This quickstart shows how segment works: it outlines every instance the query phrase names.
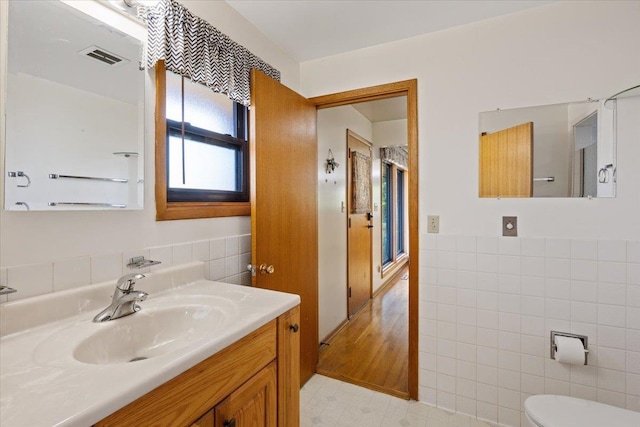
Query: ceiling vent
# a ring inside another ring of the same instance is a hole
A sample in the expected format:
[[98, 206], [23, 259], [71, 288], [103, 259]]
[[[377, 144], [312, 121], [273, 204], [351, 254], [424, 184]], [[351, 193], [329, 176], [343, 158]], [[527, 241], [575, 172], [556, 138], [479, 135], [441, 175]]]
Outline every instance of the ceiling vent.
[[84, 55], [86, 56], [102, 62], [108, 65], [113, 67], [117, 67], [125, 64], [131, 61], [127, 59], [119, 56], [104, 49], [97, 46], [93, 45], [77, 53], [80, 55]]

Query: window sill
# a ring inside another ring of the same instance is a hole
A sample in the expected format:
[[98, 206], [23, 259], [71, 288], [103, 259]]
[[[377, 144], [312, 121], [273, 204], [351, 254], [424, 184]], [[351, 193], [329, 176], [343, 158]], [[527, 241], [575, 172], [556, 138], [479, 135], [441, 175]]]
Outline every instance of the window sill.
[[165, 220], [191, 219], [219, 217], [242, 216], [251, 216], [251, 206], [249, 202], [218, 202], [214, 203], [208, 202], [168, 202], [164, 208], [157, 206], [156, 213], [156, 220], [160, 221]]
[[407, 253], [402, 253], [397, 257], [395, 261], [388, 263], [382, 267], [381, 277], [384, 278], [389, 275], [395, 272], [399, 268], [401, 268], [406, 265], [409, 261], [409, 257]]

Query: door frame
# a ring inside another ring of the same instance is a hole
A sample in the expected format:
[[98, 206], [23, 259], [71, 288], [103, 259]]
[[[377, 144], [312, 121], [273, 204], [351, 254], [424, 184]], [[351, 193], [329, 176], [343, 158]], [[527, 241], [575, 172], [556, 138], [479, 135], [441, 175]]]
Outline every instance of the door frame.
[[418, 400], [418, 376], [419, 372], [418, 357], [418, 338], [419, 266], [419, 227], [418, 215], [419, 211], [418, 170], [418, 132], [417, 79], [402, 81], [363, 88], [309, 98], [311, 102], [315, 103], [317, 109], [321, 109], [401, 96], [406, 96], [407, 102], [407, 136], [409, 152], [408, 190], [409, 194], [409, 250], [410, 254], [409, 267], [409, 288], [408, 363], [408, 386], [410, 399]]

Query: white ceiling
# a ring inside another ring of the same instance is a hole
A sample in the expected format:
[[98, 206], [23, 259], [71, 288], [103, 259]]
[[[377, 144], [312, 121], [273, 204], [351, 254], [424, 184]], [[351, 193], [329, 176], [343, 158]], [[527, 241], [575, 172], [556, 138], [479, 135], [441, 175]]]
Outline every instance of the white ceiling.
[[[69, 6], [60, 2], [26, 1], [10, 1], [9, 5], [8, 48], [8, 72], [13, 73], [23, 73], [110, 98], [133, 104], [139, 103], [140, 88], [145, 75], [138, 70], [140, 54], [140, 42]], [[78, 53], [91, 46], [96, 46], [129, 61], [117, 66], [111, 66]]]
[[385, 99], [359, 103], [353, 104], [352, 105], [356, 110], [371, 122], [377, 122], [404, 119], [407, 118], [407, 96], [401, 96], [399, 97], [389, 98]]
[[297, 60], [305, 61], [411, 37], [548, 4], [557, 0], [534, 1], [524, 0], [386, 0], [227, 0], [227, 2], [275, 43]]

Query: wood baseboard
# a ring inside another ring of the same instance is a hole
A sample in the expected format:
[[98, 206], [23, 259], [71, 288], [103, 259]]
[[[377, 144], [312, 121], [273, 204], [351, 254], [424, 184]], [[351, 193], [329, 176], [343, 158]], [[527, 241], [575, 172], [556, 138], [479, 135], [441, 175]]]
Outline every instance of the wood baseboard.
[[349, 319], [344, 319], [341, 323], [324, 338], [320, 341], [320, 350], [322, 350], [322, 344], [329, 344], [334, 337], [349, 323]]
[[397, 270], [389, 277], [385, 281], [372, 295], [372, 299], [385, 291], [400, 278], [403, 273], [408, 270], [409, 257], [406, 257], [402, 260], [401, 260], [397, 267]]
[[[375, 297], [384, 292], [401, 277], [402, 274], [408, 270], [409, 257], [405, 257], [398, 266], [398, 269], [382, 284], [373, 294], [371, 299], [375, 298]], [[322, 351], [322, 344], [330, 343], [333, 338], [349, 323], [349, 319], [344, 319], [340, 324], [322, 339], [320, 341], [320, 348]]]

